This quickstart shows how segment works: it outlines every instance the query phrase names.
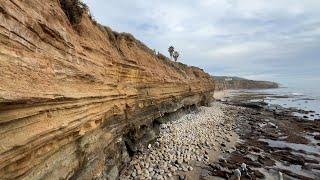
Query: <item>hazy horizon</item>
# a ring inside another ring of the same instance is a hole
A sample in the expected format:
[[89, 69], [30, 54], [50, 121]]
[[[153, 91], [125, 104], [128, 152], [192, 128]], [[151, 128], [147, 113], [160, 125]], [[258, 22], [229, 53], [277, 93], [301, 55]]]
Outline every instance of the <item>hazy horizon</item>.
[[95, 19], [101, 24], [109, 26], [115, 31], [128, 32], [132, 34], [151, 48], [168, 55], [167, 49], [169, 45], [173, 45], [181, 54], [180, 61], [189, 65], [198, 66], [213, 75], [239, 76], [250, 79], [275, 81], [288, 86], [308, 86], [312, 88], [320, 88], [320, 1], [316, 0], [299, 1], [295, 0], [285, 0], [281, 1], [273, 0], [237, 0], [233, 1], [227, 0], [213, 0], [193, 1], [189, 0], [179, 1], [170, 1], [166, 0], [160, 1], [125, 0], [95, 1], [83, 0], [89, 7]]

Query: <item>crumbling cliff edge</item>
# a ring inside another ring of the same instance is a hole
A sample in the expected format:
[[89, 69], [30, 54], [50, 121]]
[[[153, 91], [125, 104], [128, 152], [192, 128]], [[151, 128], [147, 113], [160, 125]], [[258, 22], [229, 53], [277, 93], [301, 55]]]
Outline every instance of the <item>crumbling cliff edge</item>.
[[85, 10], [78, 23], [71, 22], [62, 8], [59, 0], [46, 1], [36, 0], [7, 0], [0, 2], [0, 175], [1, 179], [84, 179], [105, 178], [116, 176], [121, 166], [136, 149], [136, 145], [146, 136], [147, 129], [157, 125], [158, 120], [182, 109], [201, 104], [205, 105], [211, 100], [214, 89], [214, 80], [201, 69], [169, 61], [165, 57], [156, 55], [149, 48], [129, 34], [113, 32], [110, 28], [101, 26], [93, 21]]

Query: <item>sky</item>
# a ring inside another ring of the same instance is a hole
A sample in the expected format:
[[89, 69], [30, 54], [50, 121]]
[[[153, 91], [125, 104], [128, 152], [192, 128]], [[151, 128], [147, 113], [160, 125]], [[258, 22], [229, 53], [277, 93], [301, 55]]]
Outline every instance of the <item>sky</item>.
[[213, 75], [228, 75], [260, 80], [271, 80], [279, 82], [285, 85], [293, 84], [300, 86], [320, 87], [320, 0], [148, 0], [82, 0], [89, 6], [91, 13], [100, 24], [106, 25], [119, 32], [129, 32], [152, 49], [168, 55], [168, 46], [173, 45], [180, 53], [180, 61], [189, 65], [198, 66]]

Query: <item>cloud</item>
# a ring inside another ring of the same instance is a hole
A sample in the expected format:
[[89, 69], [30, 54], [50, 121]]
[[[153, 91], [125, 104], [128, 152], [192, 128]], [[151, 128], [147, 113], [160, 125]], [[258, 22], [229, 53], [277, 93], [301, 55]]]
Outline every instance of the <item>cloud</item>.
[[216, 49], [211, 50], [213, 51], [209, 51], [208, 55], [213, 58], [218, 59], [224, 58], [227, 59], [242, 59], [241, 57], [255, 56], [256, 52], [267, 51], [273, 47], [272, 44], [271, 44], [267, 42], [243, 42], [245, 43], [237, 44], [231, 44], [219, 47]]
[[99, 23], [109, 26], [117, 31], [130, 32], [153, 49], [167, 54], [167, 46], [174, 45], [180, 52], [182, 62], [203, 68], [211, 74], [235, 74], [242, 76], [265, 78], [287, 78], [299, 75], [304, 77], [306, 72], [313, 72], [313, 76], [320, 76], [320, 72], [314, 71], [314, 67], [320, 67], [320, 0], [314, 0], [226, 0], [181, 0], [177, 1], [161, 0], [146, 1], [142, 0], [111, 0], [107, 1], [101, 0], [82, 0], [90, 6], [92, 13]]

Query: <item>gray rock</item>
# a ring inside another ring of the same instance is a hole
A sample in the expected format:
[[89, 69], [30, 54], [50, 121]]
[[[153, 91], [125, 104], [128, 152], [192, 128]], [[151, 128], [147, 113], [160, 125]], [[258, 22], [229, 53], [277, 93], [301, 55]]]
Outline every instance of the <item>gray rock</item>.
[[187, 173], [188, 169], [187, 167], [183, 167], [182, 169], [185, 173], [186, 171]]
[[186, 180], [186, 176], [184, 175], [179, 175], [179, 180]]

